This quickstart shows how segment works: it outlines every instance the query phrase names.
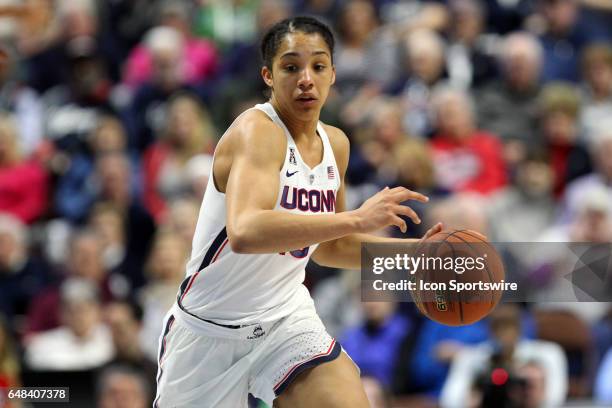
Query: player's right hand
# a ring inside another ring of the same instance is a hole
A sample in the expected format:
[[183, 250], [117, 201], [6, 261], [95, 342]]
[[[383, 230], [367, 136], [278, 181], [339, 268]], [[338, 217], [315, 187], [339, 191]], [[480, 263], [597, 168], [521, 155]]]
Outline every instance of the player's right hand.
[[420, 193], [401, 187], [396, 187], [392, 189], [385, 188], [364, 202], [360, 208], [354, 211], [358, 218], [360, 232], [372, 232], [391, 225], [398, 226], [404, 234], [407, 229], [406, 222], [399, 215], [404, 215], [411, 219], [415, 224], [419, 224], [421, 221], [416, 212], [409, 207], [400, 204], [408, 200], [416, 200], [424, 203], [429, 201], [428, 197]]

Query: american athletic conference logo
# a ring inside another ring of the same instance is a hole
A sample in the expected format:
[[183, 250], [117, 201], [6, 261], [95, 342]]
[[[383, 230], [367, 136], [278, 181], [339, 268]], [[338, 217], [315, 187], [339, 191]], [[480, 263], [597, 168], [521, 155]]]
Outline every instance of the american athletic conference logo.
[[247, 336], [247, 339], [256, 339], [261, 337], [265, 335], [265, 332], [261, 326], [261, 325], [258, 324], [253, 330], [253, 334], [249, 336]]

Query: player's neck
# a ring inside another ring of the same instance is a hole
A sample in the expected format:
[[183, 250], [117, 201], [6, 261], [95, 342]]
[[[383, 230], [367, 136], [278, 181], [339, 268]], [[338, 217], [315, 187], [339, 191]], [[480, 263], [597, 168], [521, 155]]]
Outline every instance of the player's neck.
[[280, 118], [287, 128], [295, 141], [302, 140], [309, 140], [312, 138], [318, 137], [316, 132], [318, 123], [318, 114], [314, 120], [300, 120], [282, 108], [273, 97], [270, 102]]

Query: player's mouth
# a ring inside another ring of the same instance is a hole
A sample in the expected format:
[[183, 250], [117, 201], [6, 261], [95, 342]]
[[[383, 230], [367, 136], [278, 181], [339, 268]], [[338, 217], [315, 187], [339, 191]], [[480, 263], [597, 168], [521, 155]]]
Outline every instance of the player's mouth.
[[312, 106], [316, 104], [318, 100], [314, 95], [307, 93], [306, 93], [299, 95], [296, 99], [296, 100], [299, 104], [303, 106], [308, 107]]

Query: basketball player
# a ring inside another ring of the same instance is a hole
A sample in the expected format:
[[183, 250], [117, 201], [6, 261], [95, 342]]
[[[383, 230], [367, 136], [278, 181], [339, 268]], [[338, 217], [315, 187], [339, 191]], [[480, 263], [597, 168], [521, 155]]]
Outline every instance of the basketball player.
[[[368, 403], [356, 367], [337, 342], [326, 331], [303, 284], [305, 267], [310, 257], [319, 264], [332, 267], [360, 269], [360, 242], [398, 241], [365, 234], [394, 224], [405, 232], [407, 227], [400, 215], [405, 215], [417, 224], [421, 221], [413, 210], [399, 204], [407, 200], [428, 201], [427, 197], [401, 187], [381, 190], [355, 211], [345, 211], [343, 182], [349, 155], [349, 142], [343, 131], [319, 122], [319, 114], [335, 78], [333, 59], [334, 38], [326, 26], [312, 18], [298, 17], [277, 23], [263, 37], [261, 46], [264, 62], [262, 77], [271, 90], [269, 102], [247, 110], [237, 118], [223, 136], [216, 148], [212, 171], [199, 216], [186, 278], [180, 287], [176, 303], [166, 317], [160, 343], [156, 407], [246, 407], [249, 393], [271, 405], [281, 407], [367, 407]], [[439, 224], [428, 231], [429, 236], [442, 230]]]

